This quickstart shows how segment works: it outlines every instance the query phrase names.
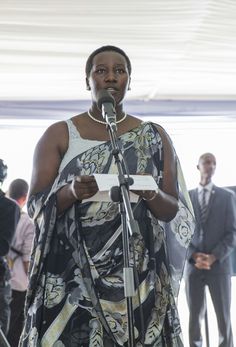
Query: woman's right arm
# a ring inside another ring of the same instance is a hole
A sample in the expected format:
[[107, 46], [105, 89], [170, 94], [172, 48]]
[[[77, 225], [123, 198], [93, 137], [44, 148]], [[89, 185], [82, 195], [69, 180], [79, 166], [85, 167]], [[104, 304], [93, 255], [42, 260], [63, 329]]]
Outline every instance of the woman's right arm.
[[65, 122], [59, 122], [52, 125], [48, 128], [40, 139], [36, 146], [34, 153], [33, 162], [33, 167], [29, 195], [30, 196], [40, 192], [46, 189], [52, 185], [57, 175], [60, 164], [64, 154], [68, 146], [68, 134], [67, 127]]
[[[29, 197], [43, 191], [51, 186], [54, 182], [58, 174], [58, 170], [62, 159], [68, 147], [68, 133], [67, 126], [65, 122], [59, 122], [52, 125], [48, 128], [40, 139], [36, 146], [33, 159], [33, 167], [30, 188], [29, 193]], [[63, 189], [63, 193], [58, 194], [58, 208], [61, 213], [65, 208], [67, 208], [74, 203], [75, 199], [73, 195], [70, 190], [70, 186], [68, 183]]]
[[[50, 126], [45, 132], [39, 141], [35, 149], [33, 161], [33, 168], [29, 193], [29, 197], [50, 187], [54, 182], [58, 174], [58, 170], [63, 157], [68, 147], [68, 130], [65, 122], [59, 122]], [[60, 214], [72, 205], [77, 199], [82, 200], [88, 198], [96, 193], [97, 187], [95, 179], [91, 176], [81, 176], [79, 180], [74, 180], [63, 187], [57, 192], [57, 201], [58, 213]]]

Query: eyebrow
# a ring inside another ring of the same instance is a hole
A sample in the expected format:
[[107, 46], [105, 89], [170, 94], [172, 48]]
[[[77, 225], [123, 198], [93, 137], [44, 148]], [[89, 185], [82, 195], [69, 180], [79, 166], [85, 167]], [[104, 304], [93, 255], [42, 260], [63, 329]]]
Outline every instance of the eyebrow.
[[[95, 63], [94, 66], [98, 67], [102, 66], [106, 66], [108, 64], [104, 63], [101, 63], [97, 65]], [[125, 67], [125, 64], [121, 63], [117, 63], [115, 64], [114, 65], [114, 66], [118, 66]]]

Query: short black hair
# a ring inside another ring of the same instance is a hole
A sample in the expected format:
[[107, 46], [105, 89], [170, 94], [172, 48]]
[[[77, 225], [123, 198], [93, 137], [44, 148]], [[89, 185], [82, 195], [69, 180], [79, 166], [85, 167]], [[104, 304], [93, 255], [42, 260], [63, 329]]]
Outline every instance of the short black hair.
[[131, 63], [129, 58], [125, 52], [121, 49], [118, 47], [111, 45], [105, 45], [107, 46], [102, 46], [94, 51], [90, 54], [87, 60], [85, 69], [86, 75], [86, 77], [88, 77], [91, 71], [93, 63], [93, 60], [96, 55], [103, 52], [111, 51], [116, 52], [122, 55], [125, 59], [127, 63], [127, 65], [128, 71], [130, 76], [131, 74]]
[[9, 197], [15, 200], [17, 200], [23, 197], [27, 196], [28, 191], [29, 187], [28, 183], [24, 180], [19, 178], [12, 181], [9, 187], [8, 192]]
[[215, 154], [209, 153], [211, 152], [207, 152], [203, 154], [199, 157], [199, 160], [198, 162], [199, 164], [202, 159], [203, 161], [206, 157], [210, 157], [213, 158], [216, 163], [216, 159], [214, 155]]

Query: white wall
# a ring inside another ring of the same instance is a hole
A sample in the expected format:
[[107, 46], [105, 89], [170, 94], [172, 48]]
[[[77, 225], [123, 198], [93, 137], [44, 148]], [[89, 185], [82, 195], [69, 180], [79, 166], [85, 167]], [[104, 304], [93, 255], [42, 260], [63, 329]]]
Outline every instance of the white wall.
[[0, 157], [8, 167], [8, 174], [6, 179], [3, 184], [3, 190], [6, 191], [11, 181], [16, 178], [22, 178], [29, 182], [31, 177], [33, 154], [36, 144], [40, 137], [43, 133], [46, 128], [51, 122], [49, 121], [27, 120], [29, 121], [21, 120], [17, 120], [0, 120]]
[[[159, 117], [157, 118], [145, 117], [145, 120], [149, 119], [162, 125], [167, 130], [171, 137], [181, 162], [186, 181], [188, 188], [192, 188], [198, 184], [199, 180], [199, 175], [196, 167], [199, 156], [205, 152], [211, 152], [216, 155], [217, 163], [217, 167], [214, 179], [215, 183], [220, 186], [227, 186], [236, 185], [236, 168], [235, 159], [236, 137], [236, 119], [224, 117], [188, 117]], [[8, 176], [3, 185], [3, 189], [7, 190], [9, 183], [14, 179], [20, 177], [29, 181], [31, 176], [33, 151], [38, 140], [48, 126], [56, 120], [10, 120], [0, 119], [0, 158], [3, 159], [8, 166]]]
[[236, 117], [216, 117], [212, 116], [206, 117], [188, 117], [165, 117], [156, 119], [152, 117], [152, 120], [159, 123], [167, 130], [171, 137], [180, 160], [188, 188], [193, 188], [199, 183], [199, 173], [196, 167], [200, 155], [206, 152], [211, 152], [216, 156], [217, 164], [216, 172], [214, 178], [214, 183], [220, 186], [232, 186], [236, 185], [236, 164], [234, 159], [235, 155], [236, 141]]

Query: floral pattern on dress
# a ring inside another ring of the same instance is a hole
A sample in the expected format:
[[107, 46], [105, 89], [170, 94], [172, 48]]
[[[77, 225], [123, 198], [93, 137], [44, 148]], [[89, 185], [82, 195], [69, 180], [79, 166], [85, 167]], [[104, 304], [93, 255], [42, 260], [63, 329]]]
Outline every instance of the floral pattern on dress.
[[[74, 178], [78, 171], [78, 163], [81, 174], [90, 175], [97, 173], [118, 173], [111, 152], [110, 141], [95, 146], [74, 157], [59, 174], [51, 188], [30, 199], [28, 209], [35, 222], [36, 232], [30, 268], [30, 281], [26, 304], [26, 321], [20, 344], [21, 347], [63, 347], [82, 347], [126, 346], [128, 339], [128, 328], [126, 302], [124, 295], [123, 262], [123, 250], [121, 226], [121, 220], [117, 203], [109, 202], [88, 202], [76, 203], [61, 215], [57, 214], [56, 192]], [[132, 262], [136, 273], [135, 294], [133, 298], [134, 326], [136, 346], [142, 345], [156, 347], [182, 347], [181, 332], [175, 300], [175, 295], [182, 272], [187, 247], [191, 236], [193, 219], [188, 205], [181, 190], [180, 181], [180, 211], [171, 223], [160, 223], [150, 212], [143, 200], [132, 206], [139, 228], [132, 236], [129, 244]], [[147, 173], [152, 175], [161, 188], [164, 163], [162, 141], [156, 127], [149, 123], [143, 123], [119, 137], [120, 145], [131, 174], [140, 173]], [[145, 323], [143, 327], [140, 317], [140, 303]]]

